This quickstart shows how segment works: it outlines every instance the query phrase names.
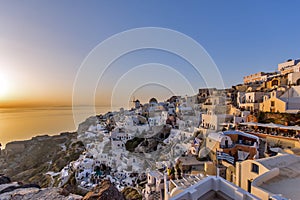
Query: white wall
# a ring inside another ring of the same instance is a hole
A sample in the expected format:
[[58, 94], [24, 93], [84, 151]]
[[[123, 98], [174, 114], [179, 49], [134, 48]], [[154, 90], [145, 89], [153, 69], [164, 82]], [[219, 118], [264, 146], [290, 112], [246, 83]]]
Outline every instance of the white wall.
[[291, 84], [296, 84], [297, 80], [300, 79], [300, 72], [296, 72], [288, 74], [288, 83]]
[[174, 200], [185, 199], [201, 199], [201, 197], [211, 190], [218, 191], [222, 192], [228, 196], [236, 200], [256, 200], [260, 199], [258, 198], [244, 190], [240, 188], [220, 177], [210, 176], [200, 181], [196, 184], [187, 188], [182, 192], [175, 196], [170, 198], [166, 197], [166, 199]]

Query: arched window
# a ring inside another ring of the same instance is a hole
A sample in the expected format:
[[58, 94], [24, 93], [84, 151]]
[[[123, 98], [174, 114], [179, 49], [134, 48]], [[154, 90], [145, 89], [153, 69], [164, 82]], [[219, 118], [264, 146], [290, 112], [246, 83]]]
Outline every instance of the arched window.
[[271, 84], [271, 86], [278, 86], [278, 80], [273, 80]]

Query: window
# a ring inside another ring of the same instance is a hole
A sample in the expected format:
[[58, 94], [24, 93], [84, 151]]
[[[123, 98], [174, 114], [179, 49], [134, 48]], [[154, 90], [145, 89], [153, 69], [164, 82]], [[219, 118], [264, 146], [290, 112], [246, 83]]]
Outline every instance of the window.
[[278, 86], [279, 82], [278, 80], [274, 80], [271, 82], [271, 86]]
[[252, 164], [251, 172], [254, 172], [258, 174], [259, 172], [259, 166], [253, 163]]
[[275, 101], [271, 101], [271, 105], [272, 107], [275, 106]]

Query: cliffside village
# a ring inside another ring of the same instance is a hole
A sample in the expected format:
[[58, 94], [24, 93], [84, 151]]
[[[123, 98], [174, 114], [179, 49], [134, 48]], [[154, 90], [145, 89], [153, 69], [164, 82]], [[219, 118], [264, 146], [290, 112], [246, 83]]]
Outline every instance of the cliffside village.
[[[300, 191], [297, 187], [300, 183], [300, 85], [300, 60], [289, 60], [278, 65], [278, 69], [274, 72], [269, 73], [261, 72], [244, 77], [244, 83], [228, 89], [205, 88], [199, 89], [198, 94], [191, 96], [173, 96], [164, 102], [159, 102], [154, 98], [143, 104], [135, 99], [133, 108], [129, 110], [121, 109], [117, 111], [95, 116], [93, 122], [89, 124], [87, 129], [78, 133], [78, 139], [84, 143], [86, 150], [79, 159], [68, 164], [58, 173], [48, 172], [48, 176], [59, 177], [60, 186], [67, 182], [74, 171], [76, 182], [82, 190], [90, 190], [98, 184], [102, 179], [108, 179], [120, 190], [126, 187], [133, 187], [146, 199], [257, 199], [299, 199]], [[7, 145], [6, 151], [13, 147]]]

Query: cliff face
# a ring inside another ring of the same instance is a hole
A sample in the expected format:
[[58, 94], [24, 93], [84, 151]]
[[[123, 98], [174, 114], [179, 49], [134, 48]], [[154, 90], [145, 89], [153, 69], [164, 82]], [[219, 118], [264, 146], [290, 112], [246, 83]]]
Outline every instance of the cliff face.
[[122, 193], [119, 192], [117, 188], [112, 185], [110, 181], [106, 180], [105, 180], [101, 182], [101, 184], [91, 191], [92, 192], [87, 193], [83, 200], [125, 200], [125, 199]]
[[265, 112], [261, 112], [258, 114], [258, 118], [259, 122], [264, 123], [270, 123], [270, 122], [278, 124], [289, 125], [300, 125], [300, 113], [295, 114], [285, 113], [273, 113]]
[[44, 189], [33, 187], [29, 187], [27, 188], [18, 188], [14, 190], [6, 192], [0, 194], [0, 199], [3, 200], [30, 200], [34, 199], [53, 200], [68, 200], [72, 199], [74, 200], [78, 200], [82, 199], [82, 197], [78, 195], [71, 194], [65, 195], [63, 194], [62, 189], [58, 188], [42, 188]]
[[79, 135], [83, 133], [88, 130], [88, 129], [90, 126], [91, 125], [96, 125], [97, 119], [97, 117], [96, 116], [92, 116], [88, 118], [83, 122], [79, 124], [77, 132]]
[[129, 187], [127, 187], [122, 190], [122, 194], [124, 195], [126, 200], [142, 200], [143, 197], [142, 196], [136, 189]]
[[1, 152], [0, 161], [0, 173], [9, 176], [14, 181], [20, 181], [24, 183], [35, 183], [43, 187], [51, 186], [49, 185], [54, 181], [49, 177], [51, 176], [44, 174], [49, 171], [58, 172], [70, 162], [77, 159], [84, 149], [82, 142], [77, 141], [77, 133], [61, 133], [60, 135], [54, 136], [38, 136], [26, 141], [21, 141], [9, 143], [6, 145], [6, 149]]
[[71, 194], [67, 192], [60, 188], [40, 188], [40, 186], [35, 184], [24, 184], [17, 182], [11, 182], [9, 177], [4, 176], [0, 174], [0, 199], [3, 200], [29, 200], [33, 199], [54, 200], [68, 200], [72, 199], [74, 200], [78, 200], [82, 199], [82, 197], [78, 195]]
[[140, 138], [136, 137], [131, 140], [128, 140], [125, 145], [127, 150], [131, 152], [148, 153], [150, 153], [156, 151], [159, 144], [162, 143], [163, 140], [169, 137], [171, 128], [168, 126], [163, 126], [161, 127], [153, 127], [153, 133], [151, 137], [144, 138]]

